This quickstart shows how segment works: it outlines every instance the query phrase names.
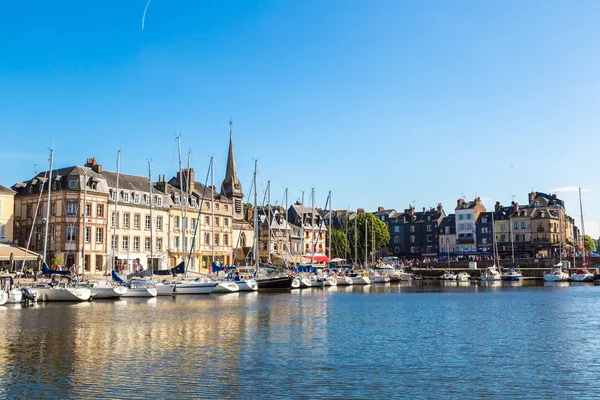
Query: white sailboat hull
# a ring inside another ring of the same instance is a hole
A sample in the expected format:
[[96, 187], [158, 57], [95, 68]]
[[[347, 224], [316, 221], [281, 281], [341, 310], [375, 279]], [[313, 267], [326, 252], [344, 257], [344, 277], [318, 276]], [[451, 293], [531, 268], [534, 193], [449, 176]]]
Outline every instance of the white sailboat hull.
[[593, 274], [589, 273], [573, 273], [571, 277], [572, 281], [577, 282], [590, 282], [594, 280], [594, 278]]
[[22, 300], [23, 296], [21, 290], [16, 288], [12, 288], [8, 293], [8, 298], [7, 303], [10, 304], [19, 304]]
[[128, 288], [127, 291], [120, 297], [127, 298], [125, 297], [130, 298], [137, 297], [146, 298], [155, 297], [157, 296], [157, 292], [156, 288]]
[[210, 294], [214, 290], [218, 283], [212, 282], [203, 282], [187, 281], [183, 281], [183, 282], [175, 284], [175, 288], [173, 293], [176, 295], [195, 294]]
[[232, 282], [217, 282], [217, 284], [212, 293], [224, 293], [239, 292], [240, 288], [239, 287], [236, 283]]
[[337, 278], [333, 277], [329, 277], [323, 280], [323, 286], [337, 286]]
[[390, 278], [386, 276], [370, 276], [371, 283], [388, 283], [390, 282]]
[[157, 283], [156, 286], [157, 296], [172, 296], [174, 292], [175, 286], [175, 284], [169, 284]]
[[239, 291], [257, 291], [258, 289], [258, 283], [253, 279], [248, 279], [250, 280], [245, 280], [237, 281], [233, 282], [237, 285], [238, 285]]
[[113, 287], [93, 287], [89, 290], [91, 290], [91, 295], [92, 299], [102, 299], [119, 298], [125, 294], [129, 290], [125, 287], [115, 286]]
[[86, 301], [90, 299], [91, 295], [91, 290], [87, 288], [73, 288], [69, 287], [65, 288], [64, 287], [52, 288], [45, 288], [35, 287], [34, 289], [39, 292], [38, 299], [44, 302], [49, 301]]
[[309, 278], [303, 277], [299, 277], [300, 284], [300, 288], [307, 288], [312, 287], [312, 284]]
[[356, 277], [351, 277], [353, 286], [354, 285], [367, 285], [371, 284], [369, 277], [363, 276], [358, 276]]
[[338, 276], [337, 278], [336, 276], [337, 285], [339, 286], [343, 286], [352, 285], [353, 283], [353, 282], [352, 278], [348, 277], [342, 277]]

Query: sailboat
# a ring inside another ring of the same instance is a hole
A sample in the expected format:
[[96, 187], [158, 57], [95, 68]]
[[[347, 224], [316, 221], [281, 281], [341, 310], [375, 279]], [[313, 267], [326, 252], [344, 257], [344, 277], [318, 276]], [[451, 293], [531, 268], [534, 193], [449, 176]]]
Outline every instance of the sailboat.
[[559, 207], [559, 225], [560, 231], [559, 254], [559, 263], [553, 266], [550, 272], [545, 272], [543, 277], [544, 281], [549, 282], [567, 282], [570, 278], [569, 273], [563, 269], [562, 253], [563, 231], [563, 224]]
[[[119, 185], [118, 187], [120, 170], [120, 150], [118, 151], [117, 164], [116, 193], [114, 211], [114, 218], [112, 246], [112, 260], [111, 264], [112, 268], [111, 275], [113, 282], [119, 286], [127, 288], [126, 292], [120, 295], [123, 297], [157, 297], [157, 289], [152, 283], [145, 281], [137, 281], [128, 283], [119, 277], [114, 267], [115, 259], [116, 240], [117, 214], [119, 195]], [[152, 216], [152, 197], [151, 188], [152, 184], [150, 180], [150, 211]], [[151, 239], [153, 225], [151, 222]], [[152, 238], [150, 243], [153, 243]], [[144, 275], [147, 273], [144, 270]]]
[[494, 262], [492, 266], [487, 268], [480, 276], [481, 281], [497, 281], [501, 280], [501, 275], [498, 268], [497, 264], [499, 257], [497, 251], [497, 246], [495, 232], [494, 211], [492, 211], [492, 226], [493, 254], [493, 258]]
[[[39, 300], [44, 301], [86, 301], [90, 299], [91, 295], [90, 289], [82, 287], [74, 287], [71, 283], [70, 271], [58, 271], [50, 270], [46, 264], [47, 248], [51, 201], [53, 150], [50, 150], [50, 165], [48, 179], [48, 191], [46, 215], [44, 240], [43, 269], [43, 274], [52, 275], [52, 280], [48, 283], [40, 283], [32, 287], [38, 292]], [[64, 276], [65, 281], [60, 282], [57, 276]]]
[[594, 276], [588, 269], [588, 254], [585, 248], [585, 233], [583, 211], [581, 193], [581, 188], [579, 188], [579, 196], [581, 219], [582, 230], [581, 234], [582, 242], [582, 246], [584, 254], [584, 260], [582, 268], [573, 273], [571, 277], [574, 282], [591, 282], [594, 280]]

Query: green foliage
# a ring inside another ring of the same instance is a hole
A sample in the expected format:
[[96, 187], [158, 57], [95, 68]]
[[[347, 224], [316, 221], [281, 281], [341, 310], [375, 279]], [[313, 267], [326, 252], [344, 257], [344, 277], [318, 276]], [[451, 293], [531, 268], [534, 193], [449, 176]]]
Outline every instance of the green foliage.
[[585, 247], [586, 251], [593, 251], [595, 252], [597, 250], [596, 245], [596, 241], [591, 237], [587, 235], [584, 236]]
[[[349, 222], [348, 232], [348, 236], [351, 258], [354, 258], [354, 247], [356, 242], [358, 256], [361, 260], [365, 258], [365, 222], [367, 225], [367, 254], [370, 255], [372, 251], [376, 251], [381, 248], [387, 246], [390, 240], [390, 235], [386, 224], [372, 214], [359, 214]], [[373, 226], [375, 231], [375, 242], [373, 248], [372, 235]]]
[[60, 256], [55, 254], [52, 259], [52, 265], [62, 265], [64, 261], [63, 257]]
[[[331, 238], [332, 242], [331, 253], [332, 258], [345, 258], [347, 254], [350, 254], [350, 249], [345, 233], [339, 230], [333, 229], [331, 233]], [[329, 241], [329, 232], [326, 238], [326, 244], [328, 248], [330, 246]]]

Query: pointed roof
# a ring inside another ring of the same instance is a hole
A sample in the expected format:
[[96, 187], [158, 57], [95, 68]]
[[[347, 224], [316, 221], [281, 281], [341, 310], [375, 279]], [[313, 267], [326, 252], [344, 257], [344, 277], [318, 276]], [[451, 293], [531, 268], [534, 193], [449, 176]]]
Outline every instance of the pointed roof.
[[229, 122], [230, 128], [230, 136], [228, 156], [226, 170], [226, 174], [223, 182], [221, 191], [223, 195], [229, 198], [234, 196], [243, 198], [243, 194], [240, 182], [237, 175], [234, 153], [232, 137], [232, 125], [233, 123], [231, 119]]

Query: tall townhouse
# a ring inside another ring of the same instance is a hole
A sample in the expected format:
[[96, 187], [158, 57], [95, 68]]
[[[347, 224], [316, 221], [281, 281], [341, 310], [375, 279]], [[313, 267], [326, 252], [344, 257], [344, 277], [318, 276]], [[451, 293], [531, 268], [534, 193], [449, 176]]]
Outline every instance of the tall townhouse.
[[528, 196], [529, 203], [528, 207], [533, 209], [531, 217], [532, 247], [533, 253], [548, 256], [555, 254], [559, 254], [560, 251], [567, 252], [573, 251], [573, 219], [567, 215], [563, 201], [557, 198], [556, 194], [550, 195], [539, 192], [531, 192]]
[[478, 197], [471, 201], [467, 201], [461, 198], [457, 202], [457, 206], [455, 209], [455, 220], [456, 228], [458, 253], [467, 254], [477, 252], [476, 229], [475, 223], [477, 220], [481, 212], [485, 212], [486, 210], [479, 197]]
[[439, 230], [439, 248], [438, 252], [440, 256], [452, 256], [456, 251], [456, 235], [455, 214], [450, 214], [443, 218], [439, 225], [438, 232]]
[[[82, 274], [85, 265], [85, 272], [98, 272], [104, 270], [107, 263], [107, 218], [108, 188], [100, 166], [91, 158], [85, 167], [75, 166], [53, 170], [49, 180], [47, 171], [38, 174], [30, 180], [18, 183], [12, 187], [16, 191], [15, 202], [15, 243], [42, 254], [45, 242], [47, 251], [46, 260], [49, 265], [55, 261], [68, 268], [75, 268]], [[46, 215], [48, 215], [48, 236], [45, 232]], [[49, 185], [51, 189], [50, 203], [48, 208], [48, 189]]]
[[14, 213], [15, 191], [0, 185], [0, 242], [5, 241], [12, 242], [13, 240]]
[[287, 209], [287, 220], [300, 229], [300, 251], [303, 256], [309, 258], [314, 256], [319, 257], [325, 255], [325, 237], [327, 230], [322, 220], [322, 217], [315, 208], [302, 206], [298, 201]]
[[285, 217], [285, 208], [274, 207], [269, 214], [269, 209], [262, 209], [258, 210], [259, 214], [260, 238], [260, 242], [261, 258], [267, 261], [280, 262], [284, 260], [292, 261], [294, 254], [297, 254], [298, 248], [293, 249], [291, 244], [292, 230], [292, 225], [288, 223]]
[[511, 216], [514, 211], [514, 203], [510, 206], [502, 206], [500, 202], [496, 202], [494, 209], [495, 212], [494, 217], [494, 231], [498, 254], [502, 257], [510, 256], [512, 252], [511, 234], [512, 230], [511, 221]]
[[531, 219], [533, 208], [526, 207], [522, 207], [517, 203], [513, 204], [514, 210], [510, 218], [512, 227], [512, 246], [514, 246], [514, 252], [516, 257], [525, 256], [529, 256], [533, 254], [532, 242]]
[[[215, 187], [207, 186], [195, 181], [195, 171], [191, 169], [183, 169], [182, 173], [170, 179], [168, 192], [172, 199], [179, 197], [179, 192], [189, 193], [186, 219], [183, 218], [181, 205], [172, 208], [170, 217], [171, 225], [175, 227], [180, 216], [180, 227], [186, 227], [186, 239], [184, 243], [182, 234], [178, 247], [177, 237], [180, 237], [180, 231], [174, 230], [171, 237], [171, 264], [176, 260], [184, 245], [188, 254], [191, 254], [189, 269], [196, 271], [210, 272], [213, 261], [222, 265], [233, 265], [233, 218], [235, 207], [235, 202], [217, 191]], [[189, 180], [190, 186], [186, 185]], [[192, 248], [192, 238], [194, 239]]]
[[389, 215], [388, 224], [390, 235], [390, 246], [393, 254], [397, 256], [410, 257], [433, 257], [438, 255], [439, 249], [439, 234], [438, 229], [440, 224], [446, 215], [441, 204], [434, 208], [427, 209], [423, 207], [422, 212], [415, 212], [415, 208], [411, 206], [402, 213], [397, 213]]
[[103, 171], [102, 176], [106, 179], [109, 193], [108, 208], [107, 212], [110, 217], [107, 221], [106, 226], [108, 234], [107, 250], [111, 269], [113, 263], [119, 270], [130, 273], [140, 268], [147, 268], [152, 267], [154, 271], [168, 268], [168, 255], [167, 251], [168, 231], [168, 214], [170, 206], [169, 198], [148, 177], [119, 173], [117, 185], [117, 172]]
[[490, 255], [494, 253], [493, 238], [494, 234], [493, 231], [494, 225], [493, 223], [492, 212], [486, 212], [481, 212], [478, 217], [475, 224], [476, 230], [476, 237], [477, 251], [484, 254], [490, 254]]

